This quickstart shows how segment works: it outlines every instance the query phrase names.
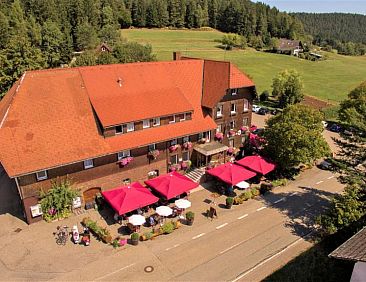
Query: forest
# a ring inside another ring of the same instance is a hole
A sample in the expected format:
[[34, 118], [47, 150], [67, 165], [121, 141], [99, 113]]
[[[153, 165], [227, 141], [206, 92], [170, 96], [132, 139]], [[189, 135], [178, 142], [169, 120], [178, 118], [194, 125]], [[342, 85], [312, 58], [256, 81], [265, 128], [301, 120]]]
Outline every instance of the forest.
[[[59, 67], [64, 65], [69, 66], [75, 52], [83, 52], [74, 65], [86, 65], [154, 60], [151, 47], [127, 42], [120, 36], [119, 28], [142, 27], [199, 28], [205, 26], [213, 27], [225, 32], [232, 32], [245, 36], [252, 45], [259, 48], [269, 43], [272, 37], [300, 38], [304, 36], [302, 23], [292, 16], [260, 3], [253, 3], [247, 0], [0, 0], [0, 93], [4, 94], [19, 77], [27, 70]], [[94, 51], [97, 45], [103, 42], [108, 43], [113, 49], [113, 53], [109, 55], [98, 56]]]
[[294, 13], [292, 15], [301, 20], [303, 24], [305, 32], [313, 36], [313, 44], [324, 47], [328, 51], [332, 48], [337, 49], [339, 54], [350, 55], [364, 55], [366, 52], [366, 15], [338, 13], [324, 13], [320, 14], [312, 13]]

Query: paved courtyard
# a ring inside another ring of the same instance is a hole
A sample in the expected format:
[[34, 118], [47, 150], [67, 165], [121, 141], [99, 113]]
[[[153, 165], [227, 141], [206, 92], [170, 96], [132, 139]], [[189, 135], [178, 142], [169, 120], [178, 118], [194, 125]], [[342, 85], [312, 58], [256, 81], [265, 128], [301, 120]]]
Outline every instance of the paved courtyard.
[[[169, 235], [162, 235], [151, 241], [142, 242], [137, 246], [129, 245], [116, 249], [97, 241], [93, 238], [89, 247], [74, 245], [70, 240], [65, 247], [56, 245], [53, 235], [57, 225], [66, 225], [71, 226], [80, 222], [84, 216], [89, 216], [108, 227], [115, 236], [119, 231], [120, 225], [116, 224], [108, 225], [97, 211], [88, 211], [84, 214], [58, 222], [49, 223], [41, 222], [29, 226], [15, 217], [8, 215], [0, 215], [0, 262], [1, 280], [61, 280], [65, 281], [84, 280], [103, 280], [107, 281], [128, 280], [176, 280], [183, 281], [202, 280], [259, 281], [311, 245], [311, 235], [314, 216], [321, 212], [329, 196], [341, 191], [343, 187], [337, 180], [336, 176], [330, 172], [320, 170], [315, 167], [302, 173], [300, 177], [285, 187], [277, 188], [272, 193], [248, 201], [229, 210], [223, 208], [225, 197], [218, 198], [218, 219], [209, 220], [203, 214], [209, 206], [211, 192], [202, 186], [189, 196], [193, 206], [189, 209], [197, 213], [193, 226], [183, 226]], [[260, 116], [254, 115], [255, 123], [260, 126]], [[325, 132], [330, 141], [329, 132]]]

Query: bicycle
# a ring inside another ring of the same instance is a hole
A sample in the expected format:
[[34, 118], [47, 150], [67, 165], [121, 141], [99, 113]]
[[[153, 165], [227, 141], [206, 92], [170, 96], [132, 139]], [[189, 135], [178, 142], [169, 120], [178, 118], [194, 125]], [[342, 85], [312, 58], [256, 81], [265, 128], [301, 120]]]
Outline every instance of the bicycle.
[[56, 244], [61, 245], [66, 245], [67, 240], [69, 236], [68, 226], [63, 226], [62, 228], [59, 226], [57, 226], [57, 230], [54, 234], [56, 238]]

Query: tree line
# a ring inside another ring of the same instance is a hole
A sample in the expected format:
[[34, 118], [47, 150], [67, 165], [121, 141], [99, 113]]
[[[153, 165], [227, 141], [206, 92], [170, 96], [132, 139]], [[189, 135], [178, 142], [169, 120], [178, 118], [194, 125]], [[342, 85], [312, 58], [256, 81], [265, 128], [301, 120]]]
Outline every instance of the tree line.
[[357, 14], [333, 13], [324, 13], [320, 14], [312, 13], [294, 13], [293, 15], [300, 20], [303, 24], [305, 32], [313, 36], [313, 43], [324, 48], [329, 51], [333, 48], [339, 51], [338, 53], [346, 55], [364, 55], [366, 52], [366, 16]]

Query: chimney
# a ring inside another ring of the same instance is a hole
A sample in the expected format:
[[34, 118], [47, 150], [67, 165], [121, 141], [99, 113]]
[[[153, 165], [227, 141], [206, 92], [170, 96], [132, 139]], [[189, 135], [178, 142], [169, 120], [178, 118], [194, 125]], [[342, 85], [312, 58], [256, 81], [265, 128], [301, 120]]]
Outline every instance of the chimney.
[[181, 52], [175, 52], [177, 51], [173, 52], [173, 59], [174, 61], [181, 60]]

